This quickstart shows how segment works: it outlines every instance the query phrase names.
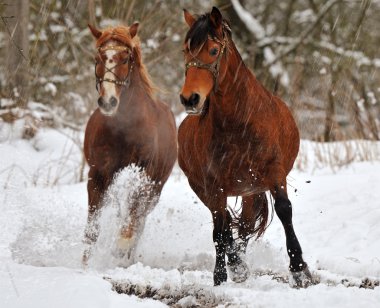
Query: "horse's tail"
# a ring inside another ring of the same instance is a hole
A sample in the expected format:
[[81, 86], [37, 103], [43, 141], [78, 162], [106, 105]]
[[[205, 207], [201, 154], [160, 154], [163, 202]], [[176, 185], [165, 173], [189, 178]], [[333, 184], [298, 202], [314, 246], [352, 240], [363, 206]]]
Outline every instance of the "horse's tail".
[[[261, 193], [254, 196], [254, 200], [253, 204], [241, 205], [244, 206], [253, 206], [255, 212], [254, 221], [250, 221], [251, 229], [246, 239], [256, 237], [256, 239], [260, 238], [264, 233], [267, 228], [270, 224], [273, 218], [273, 203], [272, 205], [272, 209], [269, 221], [269, 206], [267, 197], [265, 193]], [[241, 215], [242, 214], [230, 208], [230, 211], [232, 215], [232, 227], [239, 229], [242, 227]]]
[[[269, 206], [267, 197], [266, 193], [261, 193], [255, 197], [254, 204], [253, 206], [257, 209], [256, 210], [255, 227], [253, 231], [252, 237], [256, 236], [256, 240], [257, 239], [262, 236], [269, 225], [272, 221], [273, 217], [273, 210], [271, 211], [271, 215], [269, 223], [268, 224], [269, 212]], [[273, 203], [272, 206], [273, 208]]]

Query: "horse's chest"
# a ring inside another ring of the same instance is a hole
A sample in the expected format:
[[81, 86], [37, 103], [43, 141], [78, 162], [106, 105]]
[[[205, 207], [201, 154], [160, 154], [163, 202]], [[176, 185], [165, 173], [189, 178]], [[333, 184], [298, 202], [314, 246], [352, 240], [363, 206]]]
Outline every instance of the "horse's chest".
[[228, 137], [216, 142], [211, 142], [208, 148], [208, 153], [207, 172], [214, 178], [232, 195], [247, 195], [261, 189], [262, 183], [263, 164], [260, 158], [261, 146], [259, 143], [255, 142], [254, 138], [248, 139], [240, 139], [236, 137]]
[[254, 152], [256, 152], [255, 145], [251, 143], [239, 143], [229, 138], [227, 139], [221, 141], [223, 142], [212, 142], [208, 149], [208, 153], [209, 163], [214, 168], [223, 172], [233, 173], [233, 170], [249, 169], [255, 165]]
[[151, 147], [155, 144], [146, 140], [148, 138], [139, 138], [135, 132], [131, 131], [114, 130], [100, 136], [93, 144], [91, 159], [99, 168], [109, 170], [118, 169], [131, 164], [143, 165], [145, 163], [150, 160], [151, 153], [155, 153]]

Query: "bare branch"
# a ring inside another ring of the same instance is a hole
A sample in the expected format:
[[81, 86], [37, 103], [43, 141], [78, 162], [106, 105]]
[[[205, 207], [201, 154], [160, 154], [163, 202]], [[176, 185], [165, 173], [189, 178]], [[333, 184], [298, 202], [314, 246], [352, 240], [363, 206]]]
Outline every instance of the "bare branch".
[[22, 49], [18, 46], [14, 40], [13, 36], [14, 32], [12, 34], [11, 32], [8, 25], [6, 21], [6, 19], [12, 19], [16, 17], [14, 16], [1, 16], [1, 19], [9, 36], [9, 38], [12, 43], [16, 48], [20, 54], [23, 59], [27, 61], [29, 61], [28, 60], [24, 54]]
[[334, 5], [341, 1], [342, 0], [329, 0], [321, 9], [316, 18], [314, 22], [300, 34], [299, 38], [291, 45], [283, 51], [283, 52], [276, 56], [276, 58], [266, 64], [266, 66], [270, 66], [272, 65], [284, 57], [288, 55], [297, 49], [311, 33], [315, 30], [317, 26], [323, 18]]

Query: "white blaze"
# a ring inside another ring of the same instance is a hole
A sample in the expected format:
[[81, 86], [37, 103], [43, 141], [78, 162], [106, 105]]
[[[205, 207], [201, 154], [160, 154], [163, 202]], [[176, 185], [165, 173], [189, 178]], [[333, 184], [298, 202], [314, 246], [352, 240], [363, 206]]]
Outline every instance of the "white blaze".
[[[106, 53], [106, 61], [105, 65], [106, 69], [106, 72], [104, 76], [104, 79], [116, 80], [114, 73], [115, 67], [114, 69], [115, 63], [113, 60], [113, 56], [118, 52], [115, 50], [107, 50]], [[103, 82], [104, 94], [104, 98], [107, 103], [112, 96], [117, 97], [116, 94], [116, 84], [109, 82], [105, 81]]]

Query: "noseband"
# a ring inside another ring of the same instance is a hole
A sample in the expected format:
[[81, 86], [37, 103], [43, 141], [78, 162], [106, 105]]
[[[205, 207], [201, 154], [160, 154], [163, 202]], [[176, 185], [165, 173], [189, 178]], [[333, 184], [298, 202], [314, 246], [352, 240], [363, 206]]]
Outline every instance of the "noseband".
[[[116, 65], [109, 69], [110, 68], [105, 67], [106, 71], [112, 73], [116, 78], [117, 79], [112, 79], [99, 77], [96, 73], [96, 66], [100, 63], [96, 62], [95, 63], [95, 69], [96, 85], [96, 89], [99, 93], [99, 86], [102, 82], [106, 82], [113, 83], [116, 85], [121, 86], [127, 88], [129, 87], [131, 79], [131, 75], [133, 68], [134, 61], [132, 53], [132, 51], [129, 47], [125, 46], [115, 45], [108, 45], [110, 46], [99, 47], [97, 51], [102, 52], [109, 50], [124, 51], [128, 51], [129, 55], [127, 59], [121, 63], [116, 64]], [[129, 68], [127, 76], [123, 79], [121, 79], [112, 71], [113, 69], [122, 64], [129, 64]]]
[[186, 74], [189, 68], [194, 67], [204, 69], [210, 71], [213, 77], [214, 85], [214, 92], [216, 92], [218, 88], [218, 79], [221, 59], [224, 53], [227, 43], [227, 37], [223, 30], [223, 41], [219, 40], [217, 37], [213, 37], [209, 36], [208, 39], [216, 42], [220, 44], [221, 45], [221, 49], [217, 59], [214, 62], [206, 64], [194, 56], [193, 55], [191, 60], [185, 64], [185, 74]]

